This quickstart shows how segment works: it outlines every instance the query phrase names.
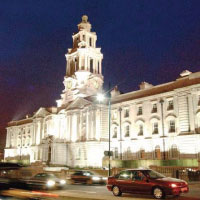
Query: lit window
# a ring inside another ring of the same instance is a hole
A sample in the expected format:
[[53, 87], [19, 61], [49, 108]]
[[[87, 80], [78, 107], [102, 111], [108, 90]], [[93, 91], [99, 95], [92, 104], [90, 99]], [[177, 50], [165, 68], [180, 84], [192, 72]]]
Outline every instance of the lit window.
[[152, 113], [157, 113], [157, 104], [156, 103], [152, 105]]
[[113, 138], [117, 138], [117, 127], [114, 127], [113, 132]]
[[145, 151], [146, 150], [142, 149], [140, 151], [140, 159], [145, 159]]
[[142, 136], [143, 134], [143, 125], [141, 124], [140, 123], [139, 128], [138, 136]]
[[155, 159], [161, 159], [161, 157], [160, 146], [156, 146], [155, 149]]
[[154, 134], [158, 134], [158, 122], [155, 122], [151, 125], [153, 126], [152, 129], [153, 129], [152, 133]]
[[124, 118], [125, 118], [129, 117], [129, 109], [127, 107], [124, 112]]
[[130, 135], [130, 126], [128, 124], [125, 128], [125, 137], [129, 137]]
[[168, 106], [167, 110], [173, 110], [174, 108], [173, 100], [169, 100], [168, 102]]
[[138, 111], [137, 115], [142, 115], [143, 113], [142, 107], [140, 106], [138, 107]]
[[169, 123], [169, 133], [171, 133], [175, 132], [175, 121], [174, 120], [170, 120]]

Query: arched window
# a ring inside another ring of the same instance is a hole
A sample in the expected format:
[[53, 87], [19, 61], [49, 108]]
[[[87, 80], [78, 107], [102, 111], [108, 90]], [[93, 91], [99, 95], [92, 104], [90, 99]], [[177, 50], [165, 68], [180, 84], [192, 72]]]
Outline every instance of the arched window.
[[175, 120], [169, 120], [168, 124], [169, 128], [169, 133], [174, 133], [175, 131], [176, 126], [175, 125]]
[[139, 128], [138, 136], [142, 136], [143, 134], [143, 124], [141, 124], [140, 123]]
[[155, 159], [161, 159], [161, 157], [160, 146], [158, 144], [155, 148], [155, 153], [154, 151], [155, 157]]
[[125, 128], [125, 135], [123, 136], [128, 137], [130, 136], [130, 125], [126, 125]]
[[158, 128], [158, 122], [153, 122], [152, 125], [152, 134], [158, 134], [159, 133]]
[[172, 144], [171, 151], [171, 158], [176, 159], [174, 158], [178, 158], [179, 154], [177, 146], [174, 144], [173, 146]]

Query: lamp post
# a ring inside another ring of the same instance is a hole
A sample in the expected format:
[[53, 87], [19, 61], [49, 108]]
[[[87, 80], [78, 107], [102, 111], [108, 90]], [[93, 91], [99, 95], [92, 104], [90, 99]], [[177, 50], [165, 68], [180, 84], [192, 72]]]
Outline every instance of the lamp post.
[[121, 115], [122, 109], [123, 108], [119, 107], [119, 114], [120, 114], [119, 118], [120, 122], [119, 121], [120, 135], [120, 160], [122, 160], [122, 136], [121, 123]]
[[163, 109], [163, 105], [164, 101], [161, 97], [160, 101], [161, 105], [161, 113], [162, 127], [163, 141], [163, 160], [166, 160], [165, 149], [165, 141], [164, 136], [165, 138], [164, 129], [164, 118], [163, 114], [164, 116]]
[[[108, 148], [108, 159], [109, 157], [108, 163], [109, 161], [108, 166], [108, 176], [112, 175], [111, 174], [111, 164], [110, 160], [111, 154], [110, 148], [111, 138], [111, 96], [109, 91], [108, 100], [108, 113], [109, 127], [108, 129], [109, 133]], [[100, 102], [103, 102], [105, 98], [106, 97], [102, 94], [98, 94], [97, 96], [97, 100]]]

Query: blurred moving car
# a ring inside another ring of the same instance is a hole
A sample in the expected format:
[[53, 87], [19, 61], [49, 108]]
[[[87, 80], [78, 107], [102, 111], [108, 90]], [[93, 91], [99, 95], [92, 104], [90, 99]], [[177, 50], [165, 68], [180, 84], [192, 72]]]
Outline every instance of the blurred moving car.
[[92, 184], [105, 184], [107, 180], [107, 177], [102, 176], [94, 173], [90, 171], [80, 170], [78, 171], [76, 171], [71, 175], [70, 180], [71, 184], [77, 183]]
[[37, 174], [32, 178], [28, 180], [26, 180], [26, 182], [29, 186], [31, 188], [48, 189], [52, 189], [61, 188], [65, 186], [66, 185], [66, 181], [63, 179], [58, 178], [57, 176], [51, 173], [39, 173]]
[[31, 199], [32, 200], [49, 199], [47, 200], [54, 199], [57, 197], [59, 197], [59, 195], [47, 192], [33, 191], [30, 190], [32, 189], [28, 187], [28, 185], [25, 180], [21, 179], [15, 177], [16, 174], [15, 174], [20, 168], [24, 167], [23, 165], [15, 163], [3, 162], [1, 163], [0, 161], [0, 199], [11, 200]]
[[108, 190], [112, 191], [115, 196], [119, 196], [123, 193], [149, 194], [153, 195], [155, 199], [161, 199], [168, 195], [178, 196], [182, 193], [187, 193], [189, 190], [187, 182], [183, 180], [167, 177], [155, 171], [148, 169], [128, 169], [130, 170], [125, 170], [114, 176], [108, 177], [107, 186]]

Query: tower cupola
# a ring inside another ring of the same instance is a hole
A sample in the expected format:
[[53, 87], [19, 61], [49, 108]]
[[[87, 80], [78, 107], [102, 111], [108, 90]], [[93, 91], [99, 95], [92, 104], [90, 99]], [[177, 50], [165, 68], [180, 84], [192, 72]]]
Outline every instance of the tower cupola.
[[101, 52], [101, 48], [97, 48], [96, 45], [97, 37], [96, 33], [91, 31], [92, 27], [86, 15], [82, 15], [82, 21], [78, 25], [78, 32], [72, 35], [73, 43], [72, 48], [69, 48], [67, 54], [65, 55], [67, 63], [66, 68], [66, 75], [64, 78], [64, 82], [65, 89], [64, 89], [60, 100], [57, 100], [58, 107], [59, 107], [67, 103], [67, 102], [75, 100], [78, 97], [84, 97], [94, 95], [102, 89], [103, 82], [102, 69], [102, 63], [103, 55]]

